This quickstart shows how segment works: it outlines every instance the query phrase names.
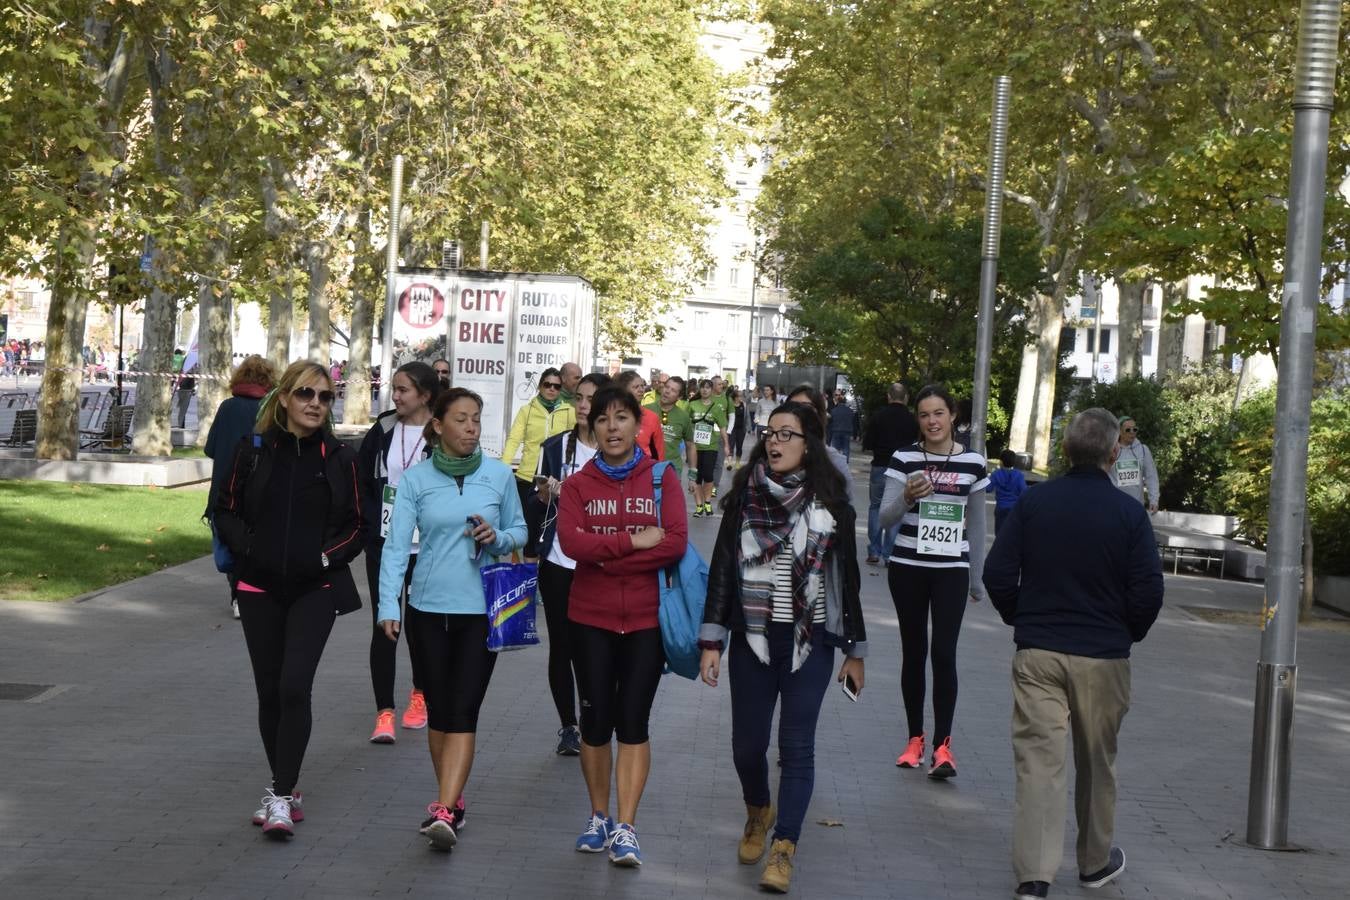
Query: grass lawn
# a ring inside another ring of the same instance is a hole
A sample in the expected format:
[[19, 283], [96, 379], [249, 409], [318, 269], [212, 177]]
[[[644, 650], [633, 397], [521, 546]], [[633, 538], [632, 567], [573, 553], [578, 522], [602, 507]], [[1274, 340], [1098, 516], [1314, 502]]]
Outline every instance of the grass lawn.
[[195, 446], [189, 446], [187, 447], [176, 447], [172, 449], [171, 455], [176, 458], [204, 458], [205, 454], [202, 448]]
[[60, 600], [77, 596], [211, 553], [210, 530], [199, 520], [206, 503], [206, 492], [143, 487], [129, 487], [13, 480], [0, 482], [0, 600]]

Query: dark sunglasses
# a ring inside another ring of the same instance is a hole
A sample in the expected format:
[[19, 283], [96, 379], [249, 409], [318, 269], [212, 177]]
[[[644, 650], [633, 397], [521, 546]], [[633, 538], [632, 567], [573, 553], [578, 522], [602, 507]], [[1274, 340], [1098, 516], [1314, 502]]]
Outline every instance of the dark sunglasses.
[[561, 382], [546, 382], [541, 384], [541, 389], [560, 390], [562, 386]]
[[295, 389], [291, 392], [293, 397], [305, 402], [313, 400], [317, 396], [320, 403], [326, 405], [331, 405], [335, 398], [334, 392], [330, 390], [325, 390], [317, 391], [312, 387], [301, 387]]
[[1122, 430], [1127, 433], [1137, 433], [1138, 429], [1133, 427], [1129, 427]]

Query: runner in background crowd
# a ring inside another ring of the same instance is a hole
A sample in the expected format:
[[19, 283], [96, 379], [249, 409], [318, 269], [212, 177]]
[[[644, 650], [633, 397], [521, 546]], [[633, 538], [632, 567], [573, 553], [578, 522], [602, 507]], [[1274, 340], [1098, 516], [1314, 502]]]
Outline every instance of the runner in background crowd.
[[442, 389], [447, 388], [451, 386], [451, 369], [448, 360], [440, 358], [433, 361], [432, 366]]
[[[496, 654], [487, 649], [488, 621], [480, 568], [521, 548], [528, 533], [508, 465], [483, 455], [480, 446], [482, 399], [464, 388], [452, 388], [438, 394], [424, 437], [433, 446], [432, 457], [405, 472], [394, 501], [393, 515], [381, 562], [378, 622], [390, 642], [395, 641], [403, 622], [425, 695], [428, 719], [428, 745], [439, 792], [419, 830], [434, 848], [447, 850], [455, 845], [466, 820], [462, 796], [473, 764], [478, 716], [496, 661]], [[421, 549], [404, 611], [398, 601], [406, 579], [414, 534], [420, 535]]]
[[639, 404], [641, 419], [636, 442], [646, 456], [653, 461], [659, 461], [665, 458], [664, 434], [659, 417], [653, 411], [641, 407], [642, 399], [646, 392], [646, 386], [640, 374], [632, 370], [627, 370], [620, 373], [614, 380], [614, 385], [630, 392]]
[[[732, 399], [728, 386], [722, 377], [716, 375], [711, 378], [712, 386], [712, 402], [721, 410], [723, 423], [722, 429], [728, 432], [732, 423], [733, 413]], [[724, 465], [730, 453], [730, 437], [728, 433], [727, 439], [719, 443], [715, 462], [711, 495], [715, 499], [720, 486]]]
[[862, 445], [872, 453], [869, 482], [868, 543], [867, 564], [880, 565], [883, 559], [890, 556], [899, 526], [898, 519], [893, 525], [883, 528], [880, 523], [880, 508], [887, 480], [886, 474], [892, 455], [896, 450], [914, 443], [918, 438], [917, 422], [907, 406], [907, 390], [897, 381], [888, 386], [886, 405], [875, 411], [869, 416]]
[[[805, 404], [815, 411], [819, 429], [819, 438], [826, 443], [827, 435], [826, 429], [829, 419], [824, 396], [814, 387], [803, 384], [794, 389], [788, 396], [786, 402]], [[827, 453], [831, 461], [844, 478], [846, 486], [846, 499], [852, 504], [853, 480], [847, 458], [832, 447], [827, 446]]]
[[559, 373], [562, 384], [560, 395], [563, 402], [575, 407], [575, 393], [582, 377], [582, 371], [579, 365], [573, 362], [566, 362], [561, 367]]
[[1002, 524], [1027, 488], [1026, 480], [1022, 472], [1016, 469], [1016, 454], [1010, 449], [1004, 449], [1000, 455], [1001, 466], [989, 478], [996, 497], [995, 520], [994, 532], [996, 536]]
[[1158, 511], [1159, 482], [1156, 466], [1149, 448], [1137, 439], [1138, 427], [1133, 417], [1125, 416], [1120, 419], [1120, 433], [1119, 442], [1121, 449], [1119, 456], [1111, 470], [1111, 481], [1120, 489], [1147, 507], [1148, 512]]
[[[260, 356], [253, 355], [244, 359], [233, 373], [229, 384], [230, 396], [220, 404], [213, 418], [204, 448], [205, 455], [213, 460], [211, 485], [208, 495], [206, 517], [211, 524], [213, 545], [223, 545], [214, 524], [214, 509], [227, 485], [235, 451], [242, 438], [253, 433], [262, 400], [274, 384], [275, 374], [271, 364]], [[230, 589], [230, 599], [233, 618], [239, 619], [240, 615], [236, 589], [236, 576], [233, 571], [226, 573]]]
[[[778, 893], [788, 891], [796, 849], [814, 785], [815, 733], [821, 705], [833, 671], [834, 648], [842, 649], [846, 657], [836, 677], [856, 695], [863, 688], [866, 638], [860, 600], [860, 579], [854, 533], [855, 514], [844, 493], [844, 481], [828, 459], [813, 409], [790, 403], [772, 415], [764, 440], [753, 447], [748, 465], [735, 476], [730, 494], [722, 502], [724, 515], [710, 565], [710, 577], [701, 633], [701, 677], [709, 686], [717, 687], [721, 654], [730, 629], [728, 672], [731, 682], [733, 758], [747, 809], [747, 820], [738, 849], [739, 862], [752, 866], [763, 856], [768, 828], [773, 825], [771, 849], [759, 886]], [[780, 775], [776, 818], [770, 792], [768, 750], [775, 706], [782, 703], [778, 730]]]
[[755, 415], [756, 438], [760, 440], [774, 409], [779, 405], [774, 386], [770, 385], [762, 385], [759, 390], [759, 396], [754, 405]]
[[577, 719], [576, 690], [568, 639], [568, 602], [576, 563], [564, 553], [556, 538], [558, 506], [562, 483], [597, 454], [597, 441], [590, 429], [588, 416], [595, 393], [611, 381], [607, 375], [591, 374], [581, 378], [574, 395], [577, 423], [573, 430], [550, 438], [544, 443], [540, 458], [540, 475], [545, 479], [539, 488], [539, 499], [546, 507], [540, 546], [541, 559], [538, 571], [538, 591], [544, 608], [549, 638], [548, 663], [548, 682], [560, 723], [556, 753], [563, 756], [576, 756], [580, 754], [581, 737]]
[[[640, 866], [642, 858], [635, 828], [637, 811], [651, 766], [648, 720], [665, 661], [658, 617], [660, 569], [681, 559], [686, 547], [687, 523], [678, 474], [668, 468], [662, 474], [662, 499], [658, 517], [652, 471], [654, 464], [636, 444], [641, 409], [632, 393], [612, 385], [596, 392], [588, 418], [601, 452], [562, 485], [557, 536], [565, 553], [577, 561], [568, 610], [570, 624], [569, 641], [581, 699], [582, 767], [592, 811], [575, 847], [578, 851], [599, 853], [608, 848], [611, 863], [622, 866]], [[617, 786], [617, 824], [609, 815], [612, 778]], [[616, 736], [618, 744], [616, 762], [610, 745]]]
[[742, 392], [736, 388], [731, 388], [729, 392], [732, 406], [732, 419], [729, 432], [730, 453], [725, 465], [727, 470], [740, 467], [747, 427], [747, 407], [742, 398]]
[[722, 406], [713, 402], [713, 384], [711, 380], [704, 379], [699, 382], [699, 398], [690, 402], [688, 409], [694, 429], [694, 442], [697, 452], [697, 470], [694, 490], [695, 506], [693, 517], [704, 517], [713, 515], [711, 500], [715, 493], [714, 483], [719, 449], [725, 448], [727, 423]]
[[517, 413], [507, 436], [501, 459], [510, 465], [519, 450], [520, 462], [515, 474], [517, 490], [528, 530], [528, 539], [523, 551], [525, 559], [532, 562], [537, 559], [537, 545], [542, 525], [543, 507], [536, 501], [534, 481], [537, 473], [538, 455], [543, 441], [556, 434], [572, 430], [576, 421], [574, 407], [562, 402], [561, 393], [563, 383], [559, 369], [550, 367], [540, 374], [538, 394]]
[[839, 388], [834, 395], [834, 401], [829, 411], [829, 422], [828, 426], [829, 446], [842, 455], [847, 462], [851, 456], [851, 443], [858, 435], [858, 418], [856, 412], [849, 404], [845, 392]]
[[685, 389], [685, 380], [678, 376], [669, 376], [661, 388], [656, 401], [647, 405], [646, 409], [656, 414], [661, 424], [667, 457], [678, 474], [684, 475], [686, 461], [691, 485], [697, 469], [697, 452], [694, 442], [694, 432], [692, 420], [687, 410], [681, 405]]
[[[989, 485], [985, 458], [956, 442], [952, 434], [957, 405], [943, 386], [929, 385], [916, 395], [920, 441], [893, 453], [880, 513], [883, 528], [899, 520], [902, 525], [890, 557], [889, 585], [899, 624], [902, 654], [901, 687], [908, 728], [908, 743], [895, 762], [901, 769], [921, 766], [925, 749], [924, 707], [928, 658], [932, 660], [934, 721], [933, 750], [929, 777], [941, 779], [957, 775], [949, 741], [957, 697], [956, 648], [968, 596], [972, 603], [985, 597], [980, 578], [984, 553], [984, 535], [966, 535], [965, 512], [972, 495], [980, 495]], [[930, 652], [929, 616], [932, 620]], [[984, 502], [983, 496], [976, 496], [974, 502]]]
[[312, 728], [311, 691], [317, 668], [336, 616], [359, 609], [361, 601], [347, 564], [361, 551], [362, 512], [355, 453], [332, 436], [330, 411], [335, 396], [325, 367], [318, 363], [298, 360], [285, 370], [277, 387], [261, 405], [257, 424], [258, 446], [248, 437], [238, 443], [228, 482], [214, 509], [218, 534], [234, 556], [241, 620], [258, 696], [260, 732], [273, 780], [253, 820], [271, 838], [287, 838], [304, 813], [296, 785]]
[[[422, 362], [408, 362], [396, 370], [392, 383], [393, 409], [380, 414], [361, 442], [358, 458], [364, 508], [371, 512], [365, 521], [365, 566], [372, 607], [372, 632], [369, 647], [369, 665], [377, 712], [371, 743], [394, 744], [395, 692], [397, 642], [388, 640], [377, 619], [380, 600], [380, 576], [383, 546], [389, 531], [396, 495], [403, 474], [429, 456], [432, 449], [423, 436], [440, 383], [433, 368]], [[400, 723], [404, 729], [423, 729], [427, 723], [426, 705], [410, 645], [409, 649], [413, 685]], [[415, 539], [411, 545], [407, 576], [397, 599], [401, 606], [406, 601], [408, 586], [415, 568], [419, 546]]]

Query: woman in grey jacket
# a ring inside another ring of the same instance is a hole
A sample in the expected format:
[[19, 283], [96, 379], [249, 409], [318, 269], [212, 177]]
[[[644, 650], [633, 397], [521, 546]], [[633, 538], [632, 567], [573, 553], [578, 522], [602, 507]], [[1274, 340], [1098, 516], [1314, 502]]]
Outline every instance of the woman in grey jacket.
[[1137, 439], [1138, 426], [1133, 418], [1127, 416], [1120, 418], [1119, 457], [1110, 472], [1112, 483], [1144, 505], [1151, 514], [1159, 509], [1159, 480], [1152, 454], [1147, 446]]
[[[789, 887], [796, 847], [814, 783], [814, 738], [819, 711], [833, 671], [834, 648], [842, 649], [846, 657], [836, 677], [854, 697], [863, 688], [866, 639], [861, 609], [854, 512], [845, 497], [843, 479], [829, 458], [815, 410], [799, 403], [779, 406], [723, 503], [724, 517], [712, 558], [701, 637], [701, 677], [708, 686], [717, 686], [722, 649], [730, 633], [728, 665], [731, 684], [733, 757], [747, 808], [747, 821], [737, 854], [741, 864], [754, 865], [764, 853], [768, 825], [774, 824], [771, 850], [759, 885], [765, 889], [784, 893]], [[776, 821], [770, 795], [767, 758], [774, 708], [781, 701], [779, 740], [781, 770]]]

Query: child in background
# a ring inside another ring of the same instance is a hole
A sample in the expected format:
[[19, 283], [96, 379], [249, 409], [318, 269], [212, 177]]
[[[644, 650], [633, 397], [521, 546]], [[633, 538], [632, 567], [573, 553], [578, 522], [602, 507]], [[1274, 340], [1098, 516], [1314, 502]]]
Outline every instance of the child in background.
[[1000, 455], [1001, 467], [993, 473], [990, 480], [995, 493], [996, 502], [995, 519], [995, 535], [1009, 511], [1016, 505], [1018, 499], [1027, 488], [1025, 478], [1020, 470], [1015, 469], [1016, 455], [1011, 449], [1004, 449]]

